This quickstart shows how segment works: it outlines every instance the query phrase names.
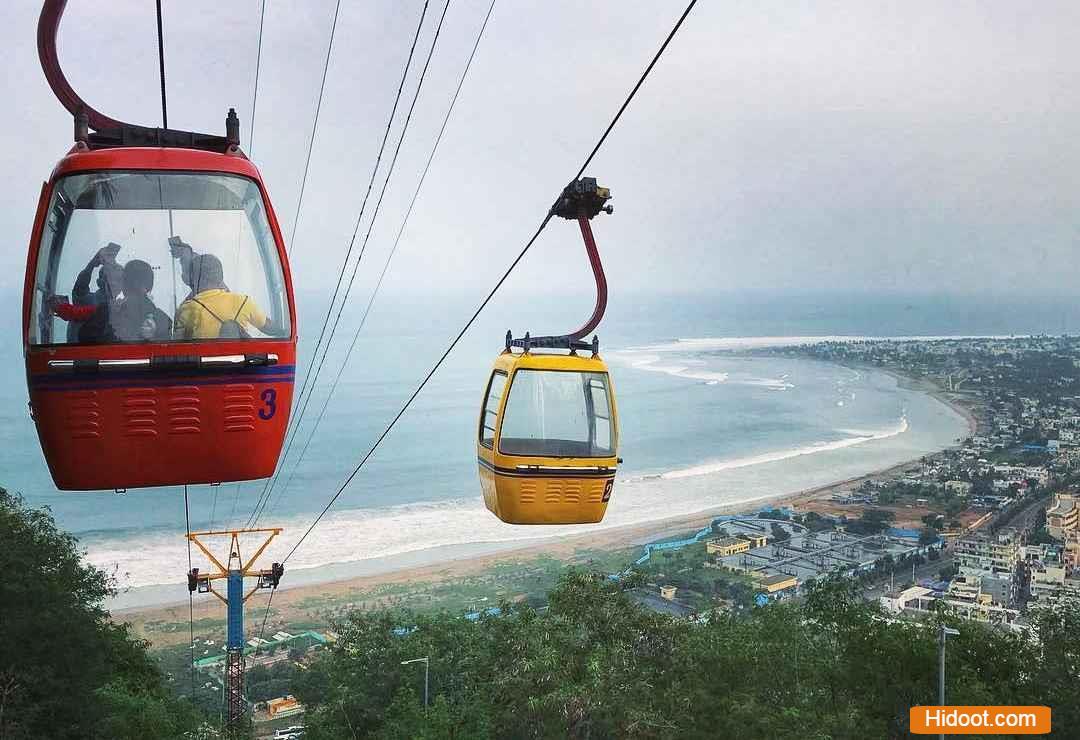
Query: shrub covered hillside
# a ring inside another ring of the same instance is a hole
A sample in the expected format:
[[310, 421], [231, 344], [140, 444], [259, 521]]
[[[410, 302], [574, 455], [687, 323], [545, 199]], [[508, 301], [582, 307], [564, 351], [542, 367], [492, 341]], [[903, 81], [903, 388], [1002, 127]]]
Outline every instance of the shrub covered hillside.
[[[815, 586], [803, 605], [768, 605], [740, 618], [718, 615], [700, 624], [677, 620], [638, 608], [619, 585], [599, 576], [571, 572], [555, 587], [547, 610], [504, 606], [501, 613], [474, 621], [451, 615], [424, 616], [405, 612], [355, 613], [340, 626], [340, 641], [298, 677], [295, 692], [308, 707], [306, 738], [376, 737], [381, 738], [620, 738], [624, 737], [855, 738], [906, 737], [909, 706], [937, 703], [937, 651], [933, 626], [888, 620], [843, 582]], [[954, 704], [1052, 705], [1055, 737], [1080, 736], [1080, 609], [1037, 616], [1036, 639], [961, 621], [948, 649], [948, 701]], [[430, 708], [423, 709], [423, 664], [400, 665], [403, 660], [430, 657]]]
[[0, 488], [0, 684], [0, 739], [45, 738], [181, 738], [198, 723], [191, 708], [170, 698], [161, 675], [143, 643], [132, 638], [126, 627], [112, 623], [102, 605], [114, 585], [106, 574], [81, 560], [75, 538], [59, 531], [47, 510], [29, 510], [20, 498]]

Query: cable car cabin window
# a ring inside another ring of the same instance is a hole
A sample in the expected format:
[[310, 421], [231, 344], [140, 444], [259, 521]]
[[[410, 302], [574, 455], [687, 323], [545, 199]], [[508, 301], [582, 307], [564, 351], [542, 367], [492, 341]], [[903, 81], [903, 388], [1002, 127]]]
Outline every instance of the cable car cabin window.
[[287, 296], [277, 248], [268, 224], [261, 193], [255, 181], [232, 175], [178, 172], [112, 171], [70, 175], [56, 182], [38, 257], [30, 339], [34, 345], [261, 338], [290, 336]]
[[515, 372], [503, 416], [499, 446], [501, 454], [552, 457], [605, 457], [613, 455], [614, 445], [608, 379], [605, 373], [562, 371], [545, 371], [522, 369]]
[[493, 447], [499, 407], [503, 394], [507, 378], [506, 372], [494, 371], [490, 379], [480, 422], [480, 442], [489, 449]]

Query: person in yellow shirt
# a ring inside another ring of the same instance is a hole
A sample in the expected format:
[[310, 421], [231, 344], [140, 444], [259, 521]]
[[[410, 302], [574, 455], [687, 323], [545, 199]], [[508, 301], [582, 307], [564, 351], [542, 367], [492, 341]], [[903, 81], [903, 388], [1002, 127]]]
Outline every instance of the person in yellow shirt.
[[249, 338], [251, 328], [270, 335], [278, 334], [271, 321], [250, 296], [229, 291], [225, 286], [222, 263], [215, 255], [201, 254], [194, 257], [191, 267], [192, 295], [178, 307], [174, 323], [174, 336], [179, 339]]

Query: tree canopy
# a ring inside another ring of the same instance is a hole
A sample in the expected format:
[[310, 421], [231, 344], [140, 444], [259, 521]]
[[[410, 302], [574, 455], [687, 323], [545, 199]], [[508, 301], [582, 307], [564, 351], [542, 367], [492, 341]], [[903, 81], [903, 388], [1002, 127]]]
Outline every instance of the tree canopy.
[[[812, 587], [804, 604], [773, 604], [740, 616], [718, 613], [697, 620], [675, 619], [637, 606], [623, 585], [603, 577], [572, 571], [561, 579], [546, 610], [504, 604], [500, 613], [471, 620], [450, 614], [424, 615], [403, 611], [355, 612], [340, 625], [340, 641], [297, 677], [293, 692], [308, 706], [306, 738], [368, 737], [385, 738], [500, 737], [542, 738], [683, 737], [856, 738], [906, 736], [909, 707], [937, 702], [937, 655], [935, 625], [884, 619], [875, 604], [865, 602], [849, 582], [829, 581]], [[1056, 736], [1065, 737], [1079, 725], [1080, 609], [1035, 615], [1035, 631], [1039, 638], [957, 621], [961, 636], [949, 641], [947, 697], [952, 704], [1051, 704]], [[423, 666], [400, 662], [420, 657], [430, 658], [431, 706], [423, 708]]]
[[29, 509], [21, 498], [0, 488], [0, 621], [3, 637], [0, 641], [0, 738], [177, 738], [198, 724], [194, 711], [169, 696], [157, 666], [148, 655], [145, 643], [133, 638], [126, 626], [113, 623], [102, 604], [115, 587], [110, 576], [82, 560], [74, 537], [59, 530], [47, 509]]

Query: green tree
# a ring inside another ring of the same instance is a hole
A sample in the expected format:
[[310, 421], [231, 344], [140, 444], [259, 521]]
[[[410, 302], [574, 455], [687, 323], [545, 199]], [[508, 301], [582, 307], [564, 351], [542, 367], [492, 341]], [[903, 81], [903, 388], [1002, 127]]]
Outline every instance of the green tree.
[[113, 623], [102, 603], [114, 591], [111, 577], [81, 559], [74, 536], [58, 530], [48, 510], [29, 509], [20, 498], [0, 488], [0, 601], [0, 623], [4, 640], [0, 640], [0, 738], [175, 738], [195, 729], [199, 721], [191, 707], [170, 697], [157, 666], [147, 654], [146, 644], [132, 637], [127, 626]]
[[[937, 690], [936, 625], [883, 619], [875, 603], [866, 602], [852, 581], [827, 579], [808, 586], [804, 604], [780, 603], [731, 614], [719, 612], [700, 622], [677, 619], [641, 608], [629, 596], [625, 585], [580, 572], [570, 572], [550, 594], [546, 611], [504, 604], [501, 614], [472, 621], [448, 614], [428, 616], [399, 612], [354, 613], [340, 626], [341, 639], [300, 674], [295, 692], [307, 706], [308, 738], [368, 737], [663, 738], [700, 737], [857, 738], [907, 736], [908, 710], [915, 704], [934, 704]], [[974, 623], [949, 622], [961, 630], [948, 652], [949, 698], [957, 704], [1049, 704], [1054, 707], [1056, 737], [1068, 737], [1079, 717], [1080, 608], [1064, 614], [1050, 613], [1036, 621], [1043, 648], [1027, 637]], [[422, 707], [422, 672], [399, 662], [424, 655], [431, 659], [431, 707]]]

